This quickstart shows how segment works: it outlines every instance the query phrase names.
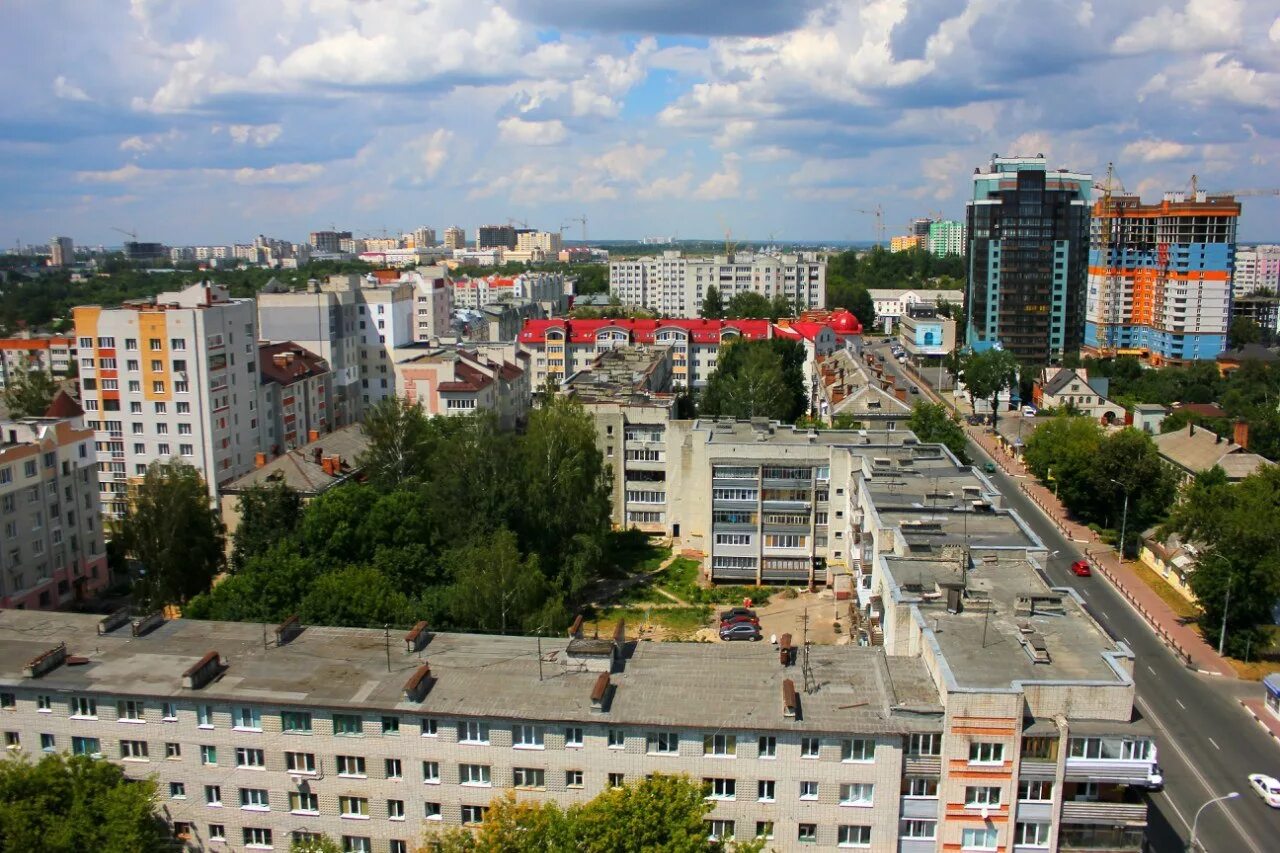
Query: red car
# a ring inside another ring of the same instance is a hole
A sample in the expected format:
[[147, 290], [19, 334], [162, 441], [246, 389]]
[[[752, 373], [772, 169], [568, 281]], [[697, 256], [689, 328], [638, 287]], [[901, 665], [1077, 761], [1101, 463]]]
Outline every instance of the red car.
[[729, 626], [740, 624], [749, 624], [758, 627], [760, 622], [757, 617], [739, 614], [726, 619], [722, 619], [720, 623], [722, 629]]
[[1082, 577], [1091, 577], [1091, 569], [1089, 564], [1087, 561], [1082, 559], [1074, 562], [1070, 568], [1071, 572], [1077, 576]]

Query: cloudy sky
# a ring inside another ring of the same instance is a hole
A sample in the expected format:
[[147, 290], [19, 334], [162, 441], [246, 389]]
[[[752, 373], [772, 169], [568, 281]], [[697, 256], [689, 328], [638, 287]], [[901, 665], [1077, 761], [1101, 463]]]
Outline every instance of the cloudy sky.
[[[994, 153], [1046, 153], [1052, 166], [1101, 173], [1112, 160], [1125, 187], [1146, 195], [1186, 187], [1193, 172], [1211, 190], [1280, 187], [1280, 2], [1266, 0], [458, 0], [7, 0], [0, 36], [0, 243], [70, 234], [80, 243], [119, 243], [117, 226], [169, 244], [244, 242], [259, 232], [294, 240], [331, 225], [363, 233], [520, 220], [577, 238], [582, 228], [568, 219], [586, 214], [590, 237], [715, 236], [727, 228], [747, 239], [873, 239], [872, 207], [881, 204], [890, 235], [914, 215], [961, 216], [971, 173]], [[1280, 198], [1246, 198], [1241, 238], [1280, 240]]]

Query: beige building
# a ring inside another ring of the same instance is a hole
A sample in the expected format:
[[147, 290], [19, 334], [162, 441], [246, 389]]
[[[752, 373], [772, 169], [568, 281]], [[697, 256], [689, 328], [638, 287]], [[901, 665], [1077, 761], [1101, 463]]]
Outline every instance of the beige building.
[[262, 429], [261, 445], [269, 456], [275, 456], [313, 440], [332, 429], [328, 405], [334, 396], [332, 374], [324, 361], [314, 354], [292, 342], [259, 344], [259, 367], [261, 376], [259, 412]]
[[708, 288], [714, 284], [726, 304], [735, 295], [742, 292], [756, 292], [770, 299], [780, 295], [789, 298], [799, 311], [826, 307], [826, 259], [816, 254], [757, 254], [743, 253], [733, 256], [687, 257], [674, 249], [657, 256], [611, 261], [609, 267], [610, 294], [617, 297], [623, 305], [642, 307], [666, 316], [693, 317], [698, 315]]
[[456, 226], [450, 226], [445, 229], [443, 241], [444, 248], [451, 250], [466, 249], [466, 240], [465, 231], [462, 227]]
[[517, 233], [516, 246], [516, 252], [539, 252], [545, 257], [557, 256], [563, 247], [562, 235], [556, 232], [534, 231], [522, 231]]
[[260, 449], [258, 337], [254, 300], [230, 298], [224, 287], [198, 282], [180, 291], [161, 293], [152, 300], [128, 302], [117, 308], [78, 306], [73, 311], [78, 346], [80, 395], [87, 423], [97, 430], [96, 445], [104, 509], [109, 515], [123, 512], [129, 482], [138, 480], [153, 461], [179, 459], [199, 469], [214, 496], [218, 487], [250, 471]]
[[69, 237], [56, 236], [50, 240], [50, 265], [58, 268], [73, 266], [75, 262], [74, 241]]
[[29, 418], [0, 422], [0, 524], [4, 533], [0, 541], [0, 608], [50, 609], [65, 606], [104, 589], [110, 583], [102, 528], [96, 455], [93, 447], [94, 433], [73, 419]]

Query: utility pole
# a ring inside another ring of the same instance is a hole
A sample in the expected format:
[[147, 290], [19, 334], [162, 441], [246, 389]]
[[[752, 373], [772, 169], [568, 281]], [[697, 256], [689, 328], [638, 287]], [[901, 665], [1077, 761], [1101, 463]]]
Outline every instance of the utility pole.
[[1231, 587], [1233, 576], [1228, 575], [1224, 604], [1224, 609], [1220, 631], [1220, 638], [1218, 648], [1218, 652], [1219, 656], [1224, 656], [1225, 638], [1229, 608]]
[[391, 673], [391, 661], [389, 635], [389, 623], [384, 623], [384, 637], [386, 656], [387, 671]]

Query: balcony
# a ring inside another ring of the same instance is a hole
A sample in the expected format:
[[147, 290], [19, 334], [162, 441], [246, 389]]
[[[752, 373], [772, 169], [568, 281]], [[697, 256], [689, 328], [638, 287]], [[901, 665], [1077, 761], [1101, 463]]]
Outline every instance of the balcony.
[[1019, 821], [1028, 821], [1049, 822], [1053, 820], [1054, 804], [1050, 801], [1019, 801], [1017, 805], [1017, 816]]
[[[1061, 819], [1063, 823], [1101, 824], [1110, 825], [1128, 824], [1133, 825], [1146, 825], [1148, 808], [1146, 803], [1121, 803], [1094, 801], [1069, 801], [1062, 804]], [[1019, 817], [1024, 816], [1020, 808]]]
[[936, 819], [938, 815], [938, 799], [934, 797], [904, 797], [900, 801], [901, 818], [906, 819]]
[[1020, 766], [1020, 777], [1024, 779], [1039, 780], [1054, 779], [1056, 775], [1056, 763], [1049, 761], [1037, 761], [1024, 759]]
[[1131, 761], [1119, 760], [1067, 758], [1065, 774], [1066, 781], [1083, 781], [1132, 785], [1147, 783], [1153, 768], [1153, 761]]
[[903, 774], [909, 776], [940, 776], [941, 770], [941, 758], [937, 756], [916, 756], [908, 755], [904, 757]]

